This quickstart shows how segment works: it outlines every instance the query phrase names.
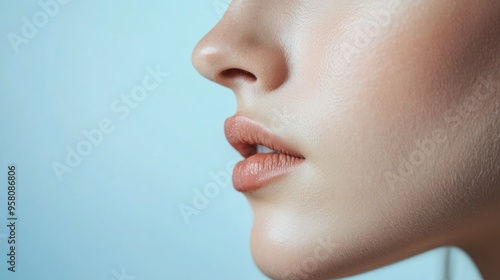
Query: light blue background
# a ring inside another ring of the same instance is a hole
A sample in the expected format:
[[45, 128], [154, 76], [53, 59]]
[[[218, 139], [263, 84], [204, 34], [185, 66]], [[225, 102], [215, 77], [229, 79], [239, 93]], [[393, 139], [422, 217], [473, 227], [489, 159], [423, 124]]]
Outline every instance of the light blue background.
[[[6, 186], [7, 165], [14, 164], [18, 167], [18, 231], [17, 274], [7, 272], [6, 213], [6, 187], [0, 189], [0, 279], [46, 280], [133, 279], [121, 276], [134, 276], [136, 280], [173, 279], [266, 279], [253, 264], [249, 249], [249, 235], [252, 221], [251, 210], [243, 196], [228, 187], [222, 189], [197, 216], [192, 216], [189, 225], [184, 221], [179, 210], [180, 203], [191, 204], [195, 189], [200, 189], [214, 181], [210, 174], [224, 171], [229, 162], [240, 159], [226, 141], [223, 132], [223, 121], [236, 111], [235, 97], [229, 90], [203, 79], [191, 65], [191, 52], [197, 41], [216, 24], [228, 0], [200, 0], [184, 1], [162, 0], [120, 1], [116, 0], [90, 1], [73, 0], [65, 5], [16, 53], [7, 36], [10, 31], [20, 35], [24, 17], [30, 19], [42, 9], [36, 0], [22, 1], [1, 1], [0, 11], [0, 186]], [[446, 250], [439, 249], [351, 279], [445, 279]], [[65, 174], [62, 183], [55, 174], [52, 165], [55, 160], [64, 164], [67, 146], [74, 147], [85, 139], [81, 131], [95, 129], [103, 118], [112, 119], [115, 131], [105, 135], [103, 141], [70, 173]], [[171, 75], [123, 120], [109, 108], [115, 100], [139, 84], [147, 74], [146, 67], [158, 66]], [[466, 255], [455, 250], [451, 256], [452, 270], [450, 279], [480, 279]]]

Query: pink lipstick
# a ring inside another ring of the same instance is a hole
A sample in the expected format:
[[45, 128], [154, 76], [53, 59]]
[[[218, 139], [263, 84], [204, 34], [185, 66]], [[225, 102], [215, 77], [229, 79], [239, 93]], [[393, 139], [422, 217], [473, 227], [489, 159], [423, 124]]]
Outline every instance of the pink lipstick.
[[241, 192], [256, 190], [265, 186], [290, 172], [305, 160], [303, 156], [289, 147], [285, 142], [273, 134], [272, 131], [265, 126], [249, 118], [242, 115], [237, 114], [225, 121], [225, 134], [229, 142], [245, 159], [236, 165], [233, 172], [233, 184], [235, 189]]

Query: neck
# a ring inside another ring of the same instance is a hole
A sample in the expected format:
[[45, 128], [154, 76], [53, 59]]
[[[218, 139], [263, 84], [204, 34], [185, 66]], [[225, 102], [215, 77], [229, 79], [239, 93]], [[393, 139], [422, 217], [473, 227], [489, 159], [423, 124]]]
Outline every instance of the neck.
[[496, 236], [496, 240], [492, 240], [488, 242], [483, 242], [486, 244], [479, 244], [473, 247], [465, 249], [472, 259], [479, 270], [482, 276], [485, 280], [489, 280], [500, 279], [500, 236]]
[[[476, 231], [479, 228], [482, 232], [476, 234], [466, 242], [465, 242], [460, 246], [471, 258], [485, 280], [493, 280], [500, 279], [500, 220], [497, 215], [493, 220], [488, 218], [489, 224], [484, 227], [476, 227]], [[494, 210], [494, 213], [500, 213], [500, 212]]]

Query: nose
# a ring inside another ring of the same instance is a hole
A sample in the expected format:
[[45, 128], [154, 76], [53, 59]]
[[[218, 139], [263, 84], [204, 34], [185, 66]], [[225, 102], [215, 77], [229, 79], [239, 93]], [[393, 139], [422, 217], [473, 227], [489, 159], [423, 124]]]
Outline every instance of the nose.
[[254, 92], [270, 92], [280, 87], [287, 80], [288, 72], [287, 62], [283, 46], [280, 44], [279, 35], [273, 28], [271, 20], [261, 18], [266, 16], [261, 10], [263, 6], [255, 5], [249, 8], [239, 4], [236, 9], [234, 4], [229, 7], [224, 16], [210, 32], [202, 38], [195, 48], [192, 55], [192, 63], [199, 73], [208, 79], [227, 87], [231, 89], [236, 93], [240, 91], [250, 90]]

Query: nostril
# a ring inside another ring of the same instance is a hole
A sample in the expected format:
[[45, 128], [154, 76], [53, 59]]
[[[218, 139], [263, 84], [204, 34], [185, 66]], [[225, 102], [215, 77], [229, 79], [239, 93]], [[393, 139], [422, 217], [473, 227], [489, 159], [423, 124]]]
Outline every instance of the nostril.
[[231, 68], [220, 72], [219, 77], [220, 78], [224, 80], [241, 78], [246, 80], [250, 82], [255, 82], [258, 78], [253, 74], [247, 71], [240, 69], [235, 68]]

